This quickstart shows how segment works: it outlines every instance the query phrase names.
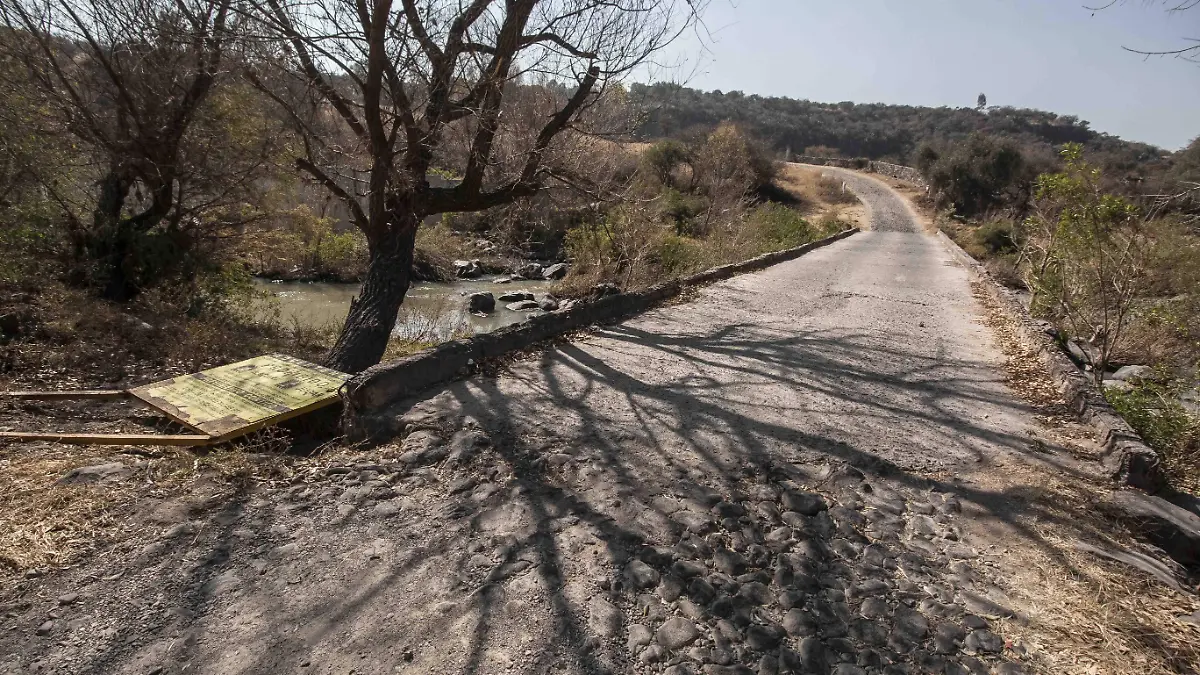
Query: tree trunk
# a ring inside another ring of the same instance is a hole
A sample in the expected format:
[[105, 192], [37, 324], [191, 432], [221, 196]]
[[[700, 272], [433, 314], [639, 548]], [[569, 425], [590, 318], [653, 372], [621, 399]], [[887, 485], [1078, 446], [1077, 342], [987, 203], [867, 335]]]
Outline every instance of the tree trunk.
[[376, 364], [382, 359], [395, 326], [399, 309], [409, 288], [418, 220], [415, 214], [391, 212], [387, 229], [379, 241], [370, 242], [370, 257], [365, 279], [359, 296], [353, 299], [342, 331], [325, 361], [327, 366], [343, 372], [356, 373]]
[[86, 246], [88, 256], [96, 263], [99, 280], [103, 285], [101, 294], [105, 299], [120, 302], [130, 299], [135, 293], [124, 266], [131, 250], [132, 236], [127, 221], [121, 217], [125, 199], [129, 189], [129, 182], [117, 169], [108, 172], [100, 182], [100, 192], [93, 218], [93, 228]]

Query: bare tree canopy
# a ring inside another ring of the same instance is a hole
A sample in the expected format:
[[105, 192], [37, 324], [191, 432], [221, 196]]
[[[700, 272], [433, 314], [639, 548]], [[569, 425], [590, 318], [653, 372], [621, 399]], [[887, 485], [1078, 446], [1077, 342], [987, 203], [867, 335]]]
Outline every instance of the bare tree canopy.
[[[1129, 45], [1123, 46], [1126, 50], [1147, 56], [1173, 56], [1193, 61], [1200, 59], [1200, 37], [1189, 37], [1184, 37], [1184, 42], [1182, 46], [1157, 49]], [[1181, 14], [1200, 6], [1200, 0], [1141, 0], [1145, 5], [1160, 8], [1174, 15]], [[1084, 6], [1094, 12], [1106, 10], [1128, 0], [1111, 0], [1107, 3], [1097, 6]]]
[[[87, 190], [82, 211], [91, 210], [91, 218], [80, 217], [77, 209], [67, 208], [79, 254], [94, 262], [98, 279], [109, 299], [126, 300], [139, 290], [146, 265], [133, 254], [148, 236], [185, 240], [198, 212], [237, 201], [231, 196], [252, 179], [254, 168], [263, 164], [270, 139], [263, 139], [253, 156], [234, 160], [227, 151], [230, 140], [214, 130], [221, 113], [205, 107], [225, 70], [234, 34], [233, 0], [0, 0], [0, 15], [6, 34], [0, 51], [6, 59], [23, 65], [23, 83], [31, 84], [54, 125], [77, 139], [90, 154], [88, 171], [96, 182], [96, 191]], [[161, 271], [173, 265], [169, 255], [153, 264]], [[193, 131], [206, 125], [210, 126], [202, 137]], [[70, 195], [57, 195], [66, 208]], [[246, 170], [233, 176], [233, 166]]]
[[[551, 184], [577, 182], [564, 146], [593, 134], [588, 115], [603, 107], [612, 86], [635, 69], [652, 64], [652, 58], [695, 22], [705, 0], [264, 0], [252, 15], [263, 39], [251, 80], [285, 109], [304, 147], [295, 167], [347, 204], [354, 222], [367, 236], [371, 259], [360, 296], [352, 304], [342, 332], [327, 362], [332, 366], [352, 373], [379, 362], [408, 288], [415, 234], [421, 220], [433, 214], [482, 210], [531, 196]], [[453, 175], [454, 181], [430, 181], [438, 173]]]

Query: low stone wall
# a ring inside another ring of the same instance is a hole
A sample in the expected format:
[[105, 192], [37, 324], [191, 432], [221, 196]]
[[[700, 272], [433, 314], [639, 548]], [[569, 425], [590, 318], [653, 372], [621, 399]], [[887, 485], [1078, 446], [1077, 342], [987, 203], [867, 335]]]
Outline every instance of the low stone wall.
[[645, 311], [679, 294], [683, 288], [710, 283], [793, 259], [856, 233], [857, 229], [851, 228], [830, 237], [797, 247], [714, 268], [679, 280], [674, 280], [640, 291], [616, 294], [591, 302], [576, 304], [568, 309], [534, 316], [524, 322], [495, 331], [445, 343], [402, 359], [377, 365], [355, 376], [342, 388], [341, 395], [344, 404], [343, 430], [351, 440], [377, 440], [387, 438], [401, 430], [392, 428], [392, 421], [382, 414], [395, 402], [419, 393], [435, 385], [469, 374], [478, 362], [530, 347], [538, 342], [594, 324], [612, 323]]
[[1026, 341], [1036, 346], [1047, 369], [1074, 413], [1084, 422], [1097, 430], [1103, 450], [1101, 463], [1113, 480], [1120, 484], [1136, 487], [1152, 494], [1167, 486], [1161, 458], [1140, 437], [1104, 398], [1097, 386], [1063, 353], [1058, 344], [1030, 314], [1017, 297], [992, 277], [983, 266], [940, 230], [937, 234], [950, 251], [984, 280], [985, 289], [1017, 323]]
[[917, 169], [911, 167], [883, 162], [871, 162], [869, 166], [869, 170], [878, 174], [913, 183], [923, 187], [928, 185]]
[[916, 168], [879, 161], [874, 161], [861, 158], [854, 159], [800, 156], [793, 160], [799, 163], [822, 166], [831, 166], [841, 168], [875, 173], [910, 182], [923, 187], [927, 187], [927, 183]]

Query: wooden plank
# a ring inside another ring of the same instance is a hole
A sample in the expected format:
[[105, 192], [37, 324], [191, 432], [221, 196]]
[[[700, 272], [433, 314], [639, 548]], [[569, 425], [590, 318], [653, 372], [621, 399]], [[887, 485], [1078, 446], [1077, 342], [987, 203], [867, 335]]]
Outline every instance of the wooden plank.
[[249, 359], [244, 361], [135, 388], [130, 393], [184, 426], [222, 440], [227, 440], [305, 413], [334, 404], [338, 401], [338, 389], [352, 376], [281, 354], [274, 354]]
[[179, 446], [201, 446], [211, 444], [215, 439], [206, 435], [167, 435], [145, 434], [95, 434], [58, 432], [0, 432], [0, 441], [7, 440], [23, 442], [34, 441], [49, 441], [79, 445]]
[[32, 400], [58, 400], [81, 399], [110, 400], [131, 397], [132, 395], [127, 390], [78, 390], [74, 391], [14, 391], [0, 392], [0, 397], [14, 398]]

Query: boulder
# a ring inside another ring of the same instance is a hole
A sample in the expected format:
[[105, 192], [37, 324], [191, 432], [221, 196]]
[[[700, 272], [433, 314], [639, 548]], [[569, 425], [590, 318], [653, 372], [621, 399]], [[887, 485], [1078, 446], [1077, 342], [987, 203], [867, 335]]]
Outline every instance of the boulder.
[[1128, 365], [1120, 368], [1107, 379], [1125, 382], [1135, 382], [1139, 380], [1151, 377], [1153, 374], [1153, 368], [1143, 365]]
[[74, 468], [69, 471], [56, 482], [61, 485], [78, 484], [103, 484], [116, 482], [132, 474], [132, 468], [125, 464], [118, 462]]
[[534, 300], [535, 298], [533, 293], [521, 291], [510, 291], [500, 295], [498, 298], [499, 301], [508, 303], [511, 302], [516, 302]]
[[526, 311], [539, 309], [539, 303], [533, 300], [522, 300], [524, 301], [514, 302], [506, 305], [506, 308], [511, 311]]
[[551, 265], [543, 270], [542, 277], [547, 280], [559, 280], [565, 277], [569, 267], [564, 263], [557, 263], [552, 265]]
[[538, 301], [539, 307], [544, 311], [550, 312], [555, 311], [559, 308], [559, 301], [552, 296], [548, 295]]
[[542, 279], [543, 269], [542, 265], [535, 263], [527, 263], [515, 269], [515, 276], [525, 279]]
[[481, 313], [486, 314], [494, 311], [496, 304], [496, 299], [491, 292], [480, 292], [467, 295], [468, 303], [468, 311], [472, 313]]
[[1093, 361], [1085, 345], [1076, 340], [1068, 340], [1065, 345], [1068, 352], [1074, 361], [1080, 364], [1090, 365]]
[[1100, 506], [1103, 511], [1130, 524], [1133, 530], [1185, 567], [1200, 570], [1200, 516], [1161, 498], [1134, 491], [1118, 491], [1108, 496]]
[[476, 278], [483, 275], [484, 271], [482, 263], [478, 260], [456, 260], [453, 262], [456, 272], [456, 276], [460, 278]]

